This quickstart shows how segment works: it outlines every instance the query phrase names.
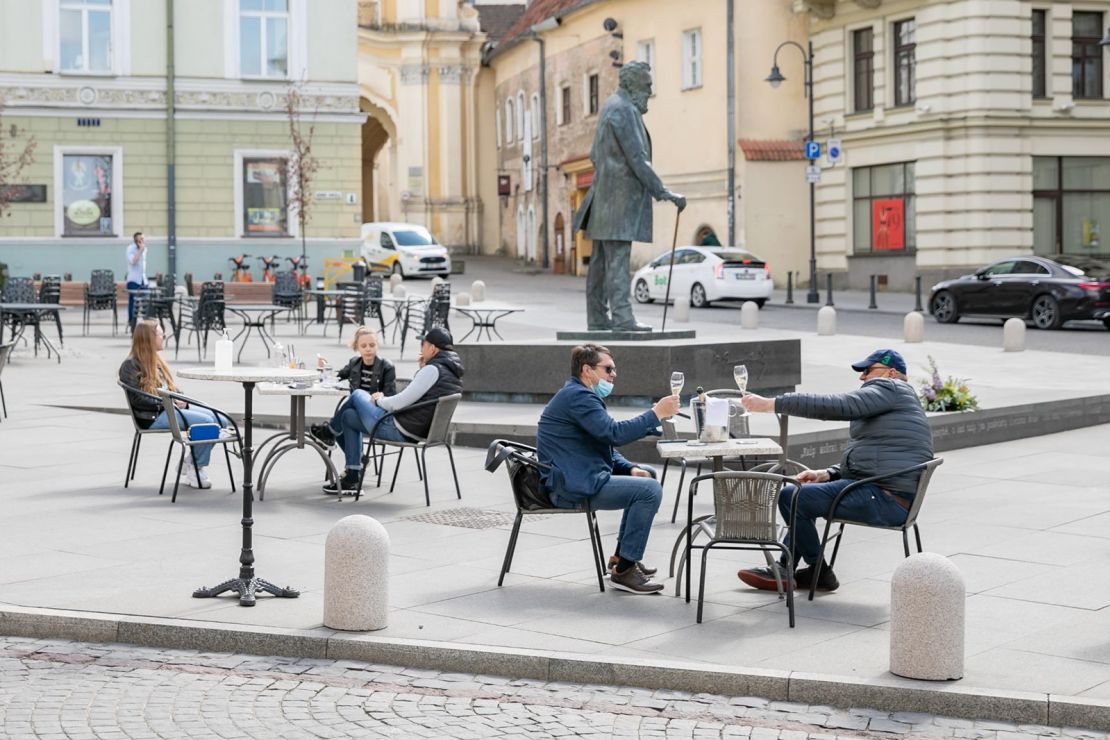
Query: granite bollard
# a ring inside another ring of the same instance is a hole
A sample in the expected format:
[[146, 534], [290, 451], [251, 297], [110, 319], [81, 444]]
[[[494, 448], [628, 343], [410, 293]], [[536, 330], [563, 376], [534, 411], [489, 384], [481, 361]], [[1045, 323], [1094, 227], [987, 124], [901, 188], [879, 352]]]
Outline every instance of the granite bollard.
[[383, 525], [373, 518], [363, 515], [351, 515], [339, 520], [329, 531], [325, 545], [325, 572], [323, 625], [333, 629], [355, 631], [378, 630], [386, 627], [388, 620], [388, 563], [390, 546], [389, 537]]
[[401, 274], [395, 272], [390, 275], [389, 281], [391, 289], [392, 289], [401, 284], [403, 280]]
[[836, 334], [836, 311], [834, 307], [826, 305], [819, 309], [817, 316], [817, 331], [818, 335], [827, 336]]
[[890, 660], [890, 673], [909, 678], [929, 680], [950, 680], [962, 678], [964, 665], [965, 607], [966, 591], [963, 576], [952, 562], [938, 553], [916, 553], [905, 560], [896, 568], [891, 581]]
[[759, 325], [759, 307], [754, 301], [745, 301], [742, 305], [740, 315], [740, 321], [742, 329], [758, 329]]
[[440, 276], [435, 276], [431, 279], [430, 284], [431, 288], [434, 290], [435, 287], [444, 283], [445, 282]]
[[1025, 350], [1025, 335], [1026, 329], [1025, 320], [1015, 317], [1005, 320], [1003, 328], [1003, 350], [1006, 352], [1019, 352]]
[[467, 306], [471, 305], [471, 298], [470, 294], [464, 292], [456, 295], [455, 300], [457, 306]]
[[486, 286], [483, 280], [475, 280], [472, 284], [470, 293], [471, 295], [471, 300], [476, 303], [484, 301], [486, 297]]
[[676, 296], [674, 300], [674, 321], [680, 323], [688, 323], [690, 320], [690, 305], [688, 296]]
[[922, 343], [924, 336], [924, 318], [921, 312], [915, 311], [911, 311], [905, 315], [903, 324], [904, 340], [907, 343]]
[[406, 289], [402, 284], [398, 284], [392, 287], [392, 295], [396, 297], [401, 298], [405, 297], [407, 293]]

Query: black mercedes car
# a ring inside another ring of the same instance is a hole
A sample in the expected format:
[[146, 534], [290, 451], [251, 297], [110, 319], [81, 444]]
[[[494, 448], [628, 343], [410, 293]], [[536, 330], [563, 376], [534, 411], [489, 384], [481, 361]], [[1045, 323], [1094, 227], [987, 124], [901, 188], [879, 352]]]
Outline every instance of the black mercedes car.
[[1055, 329], [1068, 320], [1100, 320], [1110, 330], [1110, 261], [1090, 256], [1068, 254], [1049, 257], [1025, 256], [1001, 260], [980, 269], [972, 274], [940, 282], [933, 286], [928, 304], [930, 312], [939, 323], [953, 323], [963, 316], [1021, 317], [1030, 320], [1039, 329]]

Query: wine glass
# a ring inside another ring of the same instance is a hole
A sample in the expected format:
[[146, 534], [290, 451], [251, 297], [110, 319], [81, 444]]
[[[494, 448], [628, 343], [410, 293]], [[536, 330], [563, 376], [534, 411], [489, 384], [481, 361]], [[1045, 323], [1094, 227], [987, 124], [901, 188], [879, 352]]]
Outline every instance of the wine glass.
[[670, 375], [670, 386], [672, 395], [679, 396], [684, 385], [684, 373], [675, 371]]
[[734, 368], [734, 379], [741, 393], [745, 393], [748, 381], [748, 371], [745, 365], [736, 365]]

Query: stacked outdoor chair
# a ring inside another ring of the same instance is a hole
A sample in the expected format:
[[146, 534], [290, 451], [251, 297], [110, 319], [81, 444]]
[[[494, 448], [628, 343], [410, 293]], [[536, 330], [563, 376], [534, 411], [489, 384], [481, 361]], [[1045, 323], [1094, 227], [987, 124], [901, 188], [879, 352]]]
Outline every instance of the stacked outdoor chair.
[[407, 304], [405, 308], [401, 333], [401, 347], [400, 354], [403, 355], [406, 338], [410, 330], [417, 336], [423, 335], [433, 328], [442, 328], [450, 332], [449, 321], [451, 294], [451, 285], [445, 282], [435, 286], [431, 296], [426, 302], [415, 301]]
[[202, 346], [204, 357], [206, 354], [209, 332], [218, 332], [226, 329], [224, 287], [223, 282], [213, 281], [202, 284], [199, 298], [183, 300], [180, 304], [180, 312], [177, 326], [179, 335], [175, 348], [175, 360], [180, 348], [180, 334], [187, 331], [189, 335], [187, 341], [191, 342], [195, 335], [197, 342], [198, 362], [202, 357]]
[[[0, 297], [0, 302], [11, 303], [38, 303], [33, 279], [29, 277], [11, 277], [6, 282]], [[40, 314], [32, 312], [22, 313], [10, 313], [6, 312], [3, 319], [10, 327], [14, 342], [22, 339], [26, 344], [26, 340], [23, 336], [24, 332], [29, 325], [34, 331], [34, 349], [37, 357]]]
[[289, 321], [290, 313], [294, 316], [299, 326], [304, 320], [304, 293], [294, 270], [276, 272], [274, 282], [272, 286], [272, 304], [282, 306], [292, 310], [286, 314], [286, 320]]
[[[12, 343], [0, 344], [0, 376], [2, 376], [3, 371], [8, 363], [10, 354], [15, 345]], [[6, 401], [3, 388], [2, 377], [0, 377], [0, 408], [2, 408], [3, 418], [7, 418]]]
[[503, 462], [507, 470], [517, 511], [497, 586], [502, 586], [505, 576], [510, 570], [524, 515], [529, 514], [553, 515], [558, 514], [584, 514], [587, 518], [592, 554], [600, 591], [605, 592], [604, 575], [604, 556], [596, 514], [586, 500], [580, 508], [561, 508], [554, 505], [540, 479], [540, 471], [545, 467], [538, 461], [536, 448], [524, 444], [502, 439], [492, 440], [488, 448], [484, 469], [493, 473]]
[[[60, 304], [61, 298], [61, 276], [44, 276], [40, 283], [38, 298], [38, 302], [44, 304]], [[60, 311], [55, 310], [41, 315], [40, 321], [52, 318], [55, 323], [59, 340], [59, 346], [64, 347], [64, 339]]]
[[118, 333], [118, 321], [117, 290], [113, 271], [104, 269], [94, 269], [91, 274], [90, 279], [84, 286], [83, 334], [87, 335], [90, 327], [91, 315], [93, 311], [111, 310], [113, 314], [113, 337]]

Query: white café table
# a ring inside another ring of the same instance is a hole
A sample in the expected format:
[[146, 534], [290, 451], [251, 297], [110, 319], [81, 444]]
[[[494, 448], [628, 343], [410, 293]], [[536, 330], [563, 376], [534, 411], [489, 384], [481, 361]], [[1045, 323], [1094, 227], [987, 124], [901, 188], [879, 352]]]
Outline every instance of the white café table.
[[228, 591], [238, 591], [240, 605], [250, 607], [256, 605], [255, 591], [262, 591], [279, 597], [294, 598], [300, 595], [297, 589], [279, 587], [255, 575], [252, 541], [253, 516], [252, 512], [253, 496], [252, 402], [255, 385], [262, 382], [281, 383], [311, 382], [317, 375], [316, 370], [241, 366], [225, 370], [217, 370], [211, 367], [191, 368], [178, 371], [178, 377], [189, 379], [241, 383], [245, 392], [242, 457], [243, 463], [243, 503], [242, 526], [243, 533], [239, 576], [227, 580], [212, 588], [202, 587], [192, 592], [195, 598], [214, 597]]
[[[306, 433], [306, 399], [311, 396], [327, 396], [339, 398], [346, 397], [350, 392], [343, 380], [343, 387], [322, 384], [314, 382], [306, 387], [300, 387], [303, 383], [289, 384], [263, 383], [258, 386], [259, 395], [271, 395], [288, 396], [290, 400], [290, 426], [288, 430], [280, 432], [263, 441], [259, 446], [258, 453], [270, 442], [277, 442], [266, 455], [261, 465], [258, 486], [260, 500], [263, 500], [266, 482], [277, 461], [290, 450], [303, 448], [307, 446], [315, 450], [324, 461], [329, 478], [338, 483], [339, 475], [327, 450]], [[338, 500], [342, 500], [342, 493], [340, 489]]]

